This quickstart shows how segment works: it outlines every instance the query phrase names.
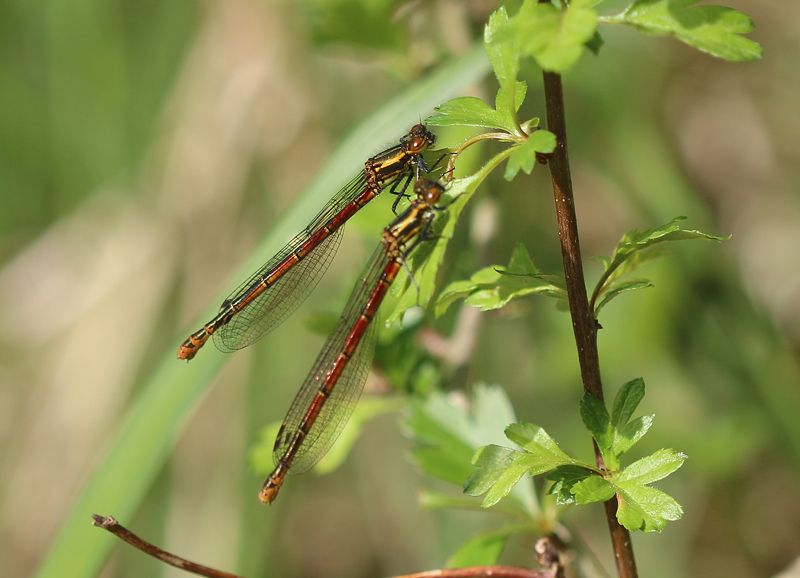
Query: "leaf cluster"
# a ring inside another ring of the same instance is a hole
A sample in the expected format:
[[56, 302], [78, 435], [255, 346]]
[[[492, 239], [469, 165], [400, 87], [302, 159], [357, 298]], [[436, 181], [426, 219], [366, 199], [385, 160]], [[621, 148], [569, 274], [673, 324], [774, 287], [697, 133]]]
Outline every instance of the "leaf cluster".
[[492, 266], [481, 269], [472, 275], [469, 280], [456, 281], [448, 285], [440, 294], [435, 307], [435, 315], [440, 317], [455, 300], [465, 297], [465, 304], [479, 308], [484, 311], [502, 308], [512, 300], [529, 294], [540, 293], [563, 300], [567, 299], [566, 284], [563, 276], [544, 274], [534, 265], [526, 248], [520, 242], [513, 250], [508, 266]]
[[719, 242], [728, 238], [719, 237], [693, 230], [681, 230], [678, 223], [687, 218], [680, 215], [664, 225], [641, 232], [634, 229], [625, 234], [619, 242], [610, 257], [596, 259], [604, 265], [604, 271], [594, 289], [590, 303], [595, 318], [597, 318], [601, 309], [612, 300], [625, 291], [653, 287], [652, 283], [646, 279], [634, 279], [620, 280], [623, 276], [666, 254], [662, 248], [655, 245], [684, 240], [709, 240]]
[[668, 521], [680, 519], [683, 510], [673, 498], [650, 485], [664, 478], [681, 466], [687, 456], [670, 449], [662, 449], [621, 469], [619, 458], [644, 436], [652, 423], [652, 415], [630, 419], [644, 395], [644, 381], [638, 378], [624, 385], [616, 397], [610, 414], [598, 399], [587, 393], [581, 403], [581, 416], [585, 426], [597, 442], [606, 465], [602, 469], [567, 455], [541, 427], [530, 423], [513, 423], [505, 429], [506, 437], [522, 450], [496, 445], [482, 446], [473, 457], [472, 462], [478, 469], [468, 477], [463, 490], [471, 496], [485, 495], [483, 507], [493, 506], [513, 490], [525, 474], [531, 476], [547, 474], [546, 479], [552, 482], [549, 492], [555, 495], [559, 504], [584, 504], [617, 498], [617, 518], [628, 530], [660, 531]]
[[[465, 304], [479, 308], [484, 311], [502, 308], [514, 299], [533, 294], [540, 294], [559, 299], [563, 303], [566, 299], [566, 283], [562, 275], [543, 273], [535, 266], [524, 246], [520, 244], [513, 250], [508, 266], [495, 265], [479, 270], [468, 279], [453, 282], [443, 289], [437, 300], [435, 311], [437, 316], [442, 315], [452, 303], [461, 298], [465, 298]], [[644, 278], [622, 279], [626, 275], [632, 273], [644, 265], [666, 254], [662, 247], [656, 247], [664, 243], [685, 240], [708, 240], [719, 242], [727, 239], [698, 231], [680, 229], [678, 223], [686, 217], [677, 217], [667, 224], [641, 232], [635, 229], [625, 233], [609, 257], [595, 259], [604, 265], [604, 270], [594, 289], [590, 303], [596, 319], [604, 306], [624, 292], [653, 286], [652, 282]]]

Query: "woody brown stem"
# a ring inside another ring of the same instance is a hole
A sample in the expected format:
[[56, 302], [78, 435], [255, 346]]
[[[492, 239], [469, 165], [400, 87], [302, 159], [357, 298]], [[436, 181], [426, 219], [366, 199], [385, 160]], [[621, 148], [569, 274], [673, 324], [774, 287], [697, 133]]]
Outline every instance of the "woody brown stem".
[[[556, 135], [557, 145], [549, 160], [549, 164], [553, 186], [558, 227], [562, 251], [569, 304], [584, 390], [604, 401], [597, 344], [597, 325], [590, 309], [583, 272], [574, 199], [568, 155], [566, 124], [561, 76], [557, 73], [543, 72], [547, 121], [547, 129]], [[619, 578], [638, 578], [629, 532], [616, 519], [617, 502], [615, 497], [605, 503], [605, 511], [614, 550]], [[604, 464], [596, 443], [594, 447], [597, 465], [604, 469]]]
[[195, 574], [209, 578], [243, 578], [243, 577], [214, 569], [194, 563], [170, 553], [144, 540], [131, 532], [121, 525], [111, 516], [104, 517], [97, 515], [92, 515], [94, 525], [104, 529], [115, 535], [124, 541], [145, 553], [159, 560], [168, 564]]

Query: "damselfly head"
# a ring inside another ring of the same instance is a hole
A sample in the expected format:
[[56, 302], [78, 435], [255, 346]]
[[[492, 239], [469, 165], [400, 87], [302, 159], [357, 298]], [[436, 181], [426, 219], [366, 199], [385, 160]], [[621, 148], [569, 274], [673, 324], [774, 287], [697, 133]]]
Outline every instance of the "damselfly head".
[[405, 140], [406, 146], [409, 153], [416, 154], [422, 151], [428, 146], [433, 145], [435, 141], [435, 135], [429, 131], [423, 124], [416, 124], [409, 132]]
[[415, 184], [414, 190], [419, 199], [424, 199], [425, 203], [430, 206], [435, 206], [444, 191], [444, 187], [438, 182], [425, 179], [419, 179]]

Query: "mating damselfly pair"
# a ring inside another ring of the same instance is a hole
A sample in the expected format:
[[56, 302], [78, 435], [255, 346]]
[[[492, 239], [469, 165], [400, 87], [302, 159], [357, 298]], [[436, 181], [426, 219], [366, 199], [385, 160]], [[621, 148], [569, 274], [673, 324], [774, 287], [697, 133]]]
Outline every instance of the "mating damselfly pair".
[[287, 475], [305, 472], [315, 465], [331, 447], [351, 415], [365, 383], [373, 355], [377, 324], [372, 323], [387, 292], [407, 257], [428, 235], [443, 188], [439, 183], [421, 178], [429, 169], [422, 155], [435, 141], [435, 137], [423, 124], [417, 124], [394, 146], [368, 159], [362, 172], [335, 195], [305, 229], [223, 301], [219, 314], [189, 337], [179, 348], [178, 358], [191, 360], [211, 335], [219, 350], [230, 352], [252, 344], [284, 321], [305, 299], [327, 270], [340, 243], [344, 224], [361, 208], [387, 188], [397, 197], [392, 206], [394, 212], [413, 180], [415, 196], [409, 206], [383, 230], [380, 244], [363, 271], [341, 317], [327, 340], [293, 402], [280, 428], [273, 451], [275, 467], [258, 495], [262, 502], [269, 503], [275, 499]]

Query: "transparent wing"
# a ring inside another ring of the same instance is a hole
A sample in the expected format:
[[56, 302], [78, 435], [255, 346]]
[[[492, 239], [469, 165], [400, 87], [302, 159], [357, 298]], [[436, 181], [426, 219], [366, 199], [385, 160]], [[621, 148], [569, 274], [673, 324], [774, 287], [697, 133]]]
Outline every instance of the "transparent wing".
[[[310, 250], [303, 259], [292, 266], [283, 274], [214, 333], [214, 343], [222, 352], [231, 352], [250, 345], [278, 326], [299, 307], [322, 278], [336, 254], [341, 241], [344, 229], [342, 221], [339, 227]], [[258, 289], [261, 282], [279, 266], [307, 244], [309, 238], [352, 202], [366, 187], [365, 176], [361, 174], [355, 178], [334, 197], [329, 201], [305, 229], [296, 235], [290, 242], [236, 289], [223, 303], [221, 311], [227, 309], [229, 303], [236, 303]]]
[[[261, 338], [283, 322], [302, 304], [321, 279], [335, 256], [343, 235], [344, 227], [340, 228], [314, 247], [306, 256], [239, 312], [225, 325], [219, 328], [213, 335], [215, 344], [222, 352], [230, 352], [246, 347]], [[252, 283], [257, 283], [261, 277], [255, 277]]]
[[[366, 307], [374, 319], [385, 292], [376, 299], [370, 299], [382, 274], [391, 265], [399, 266], [386, 253], [384, 247], [380, 246], [366, 267], [353, 292], [342, 316], [323, 347], [288, 412], [275, 445], [273, 456], [276, 464], [287, 457], [286, 453], [293, 445], [301, 429], [307, 429], [307, 434], [292, 457], [289, 472], [295, 474], [307, 471], [323, 457], [337, 438], [351, 415], [363, 389], [373, 356], [378, 323], [370, 322], [361, 335], [353, 335], [353, 329]], [[344, 359], [345, 367], [326, 398], [319, 393], [333, 365], [344, 349], [348, 339], [360, 339], [349, 361]], [[318, 414], [309, 423], [309, 409], [318, 395], [322, 406]]]

